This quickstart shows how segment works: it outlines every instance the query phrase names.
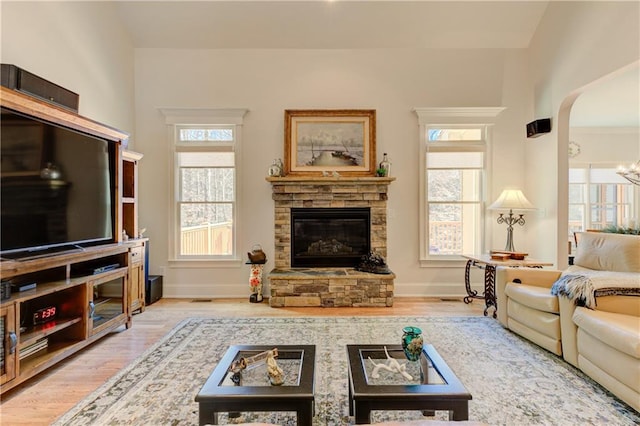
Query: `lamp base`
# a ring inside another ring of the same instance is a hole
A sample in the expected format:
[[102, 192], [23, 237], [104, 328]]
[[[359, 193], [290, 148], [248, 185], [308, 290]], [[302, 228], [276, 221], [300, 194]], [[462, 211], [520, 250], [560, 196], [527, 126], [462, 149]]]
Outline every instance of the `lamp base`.
[[513, 211], [509, 210], [508, 216], [506, 217], [501, 213], [498, 218], [497, 221], [498, 224], [507, 223], [507, 240], [505, 248], [505, 251], [511, 252], [515, 252], [515, 248], [513, 242], [513, 224], [525, 225], [525, 221], [523, 217], [523, 214], [519, 214], [517, 218], [513, 216]]
[[516, 251], [513, 243], [513, 228], [509, 225], [507, 232], [507, 241], [505, 247], [505, 251], [511, 252], [515, 252]]

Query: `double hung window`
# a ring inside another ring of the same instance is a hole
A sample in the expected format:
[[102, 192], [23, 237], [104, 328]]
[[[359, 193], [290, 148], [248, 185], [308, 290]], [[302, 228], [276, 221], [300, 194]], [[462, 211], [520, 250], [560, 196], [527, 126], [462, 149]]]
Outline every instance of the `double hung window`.
[[236, 164], [234, 148], [235, 140], [233, 127], [177, 126], [177, 134], [175, 158], [176, 177], [176, 209], [179, 234], [178, 242], [178, 257], [208, 256], [217, 257], [226, 257], [234, 255], [234, 225], [236, 213]]
[[453, 128], [430, 127], [427, 131], [427, 141], [426, 154], [424, 159], [426, 172], [426, 198], [425, 203], [426, 221], [424, 241], [428, 242], [425, 252], [428, 258], [458, 256], [467, 253], [480, 252], [482, 237], [482, 212], [486, 145], [483, 128], [477, 127]]
[[178, 260], [238, 260], [239, 256], [237, 247], [238, 233], [239, 168], [238, 163], [241, 135], [242, 118], [246, 110], [194, 110], [168, 109], [164, 111], [170, 129], [172, 142], [171, 149], [173, 168], [172, 205], [169, 225], [173, 229], [170, 259]]
[[485, 231], [484, 220], [485, 190], [488, 180], [490, 140], [490, 128], [502, 108], [424, 108], [416, 110], [420, 123], [420, 166], [421, 176], [420, 189], [420, 261], [423, 266], [439, 266], [444, 264], [438, 261], [462, 260], [461, 254], [475, 254], [483, 252]]

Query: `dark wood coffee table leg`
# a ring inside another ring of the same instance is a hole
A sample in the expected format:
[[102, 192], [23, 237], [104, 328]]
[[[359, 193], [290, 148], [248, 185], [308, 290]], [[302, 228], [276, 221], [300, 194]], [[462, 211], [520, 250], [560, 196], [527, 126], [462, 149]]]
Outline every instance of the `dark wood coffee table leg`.
[[458, 421], [464, 421], [468, 420], [468, 401], [461, 401], [456, 403], [453, 409], [449, 411], [449, 420]]
[[311, 426], [314, 413], [313, 402], [309, 406], [301, 408], [296, 411], [297, 417], [297, 426]]
[[209, 424], [218, 425], [218, 412], [213, 411], [213, 407], [203, 404], [199, 404], [199, 425], [201, 426]]
[[371, 412], [372, 408], [370, 404], [366, 402], [355, 402], [354, 406], [354, 410], [355, 424], [371, 424]]

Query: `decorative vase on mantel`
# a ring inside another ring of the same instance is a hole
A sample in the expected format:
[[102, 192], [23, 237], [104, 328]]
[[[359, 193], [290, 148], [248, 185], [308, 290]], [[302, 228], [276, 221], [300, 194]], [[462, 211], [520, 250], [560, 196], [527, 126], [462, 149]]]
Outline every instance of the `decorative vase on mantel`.
[[423, 348], [423, 341], [422, 332], [420, 328], [412, 326], [408, 326], [403, 328], [402, 347], [406, 357], [410, 361], [418, 361], [422, 352]]
[[384, 152], [382, 161], [380, 162], [377, 170], [380, 172], [378, 172], [380, 177], [381, 176], [385, 177], [390, 176], [391, 163], [388, 158], [387, 153], [385, 153]]

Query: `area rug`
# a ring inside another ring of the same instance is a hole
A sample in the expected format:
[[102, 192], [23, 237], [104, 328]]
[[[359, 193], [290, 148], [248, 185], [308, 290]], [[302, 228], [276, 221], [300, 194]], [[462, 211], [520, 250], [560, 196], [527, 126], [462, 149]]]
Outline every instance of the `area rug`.
[[[315, 399], [314, 426], [353, 425], [355, 420], [348, 415], [348, 390], [346, 344], [399, 344], [404, 326], [412, 325], [421, 328], [426, 342], [433, 344], [473, 397], [469, 404], [469, 420], [494, 425], [640, 425], [640, 415], [563, 360], [504, 329], [492, 317], [313, 317], [309, 318], [192, 318], [184, 321], [136, 360], [58, 420], [55, 425], [198, 425], [198, 406], [194, 398], [229, 346], [235, 344], [259, 344], [263, 345], [316, 344]], [[436, 416], [424, 418], [418, 411], [373, 411], [373, 421], [427, 420], [447, 420], [448, 412], [436, 412]], [[295, 413], [242, 413], [243, 422], [267, 422], [282, 425], [295, 425]], [[221, 423], [234, 420], [223, 416]]]

